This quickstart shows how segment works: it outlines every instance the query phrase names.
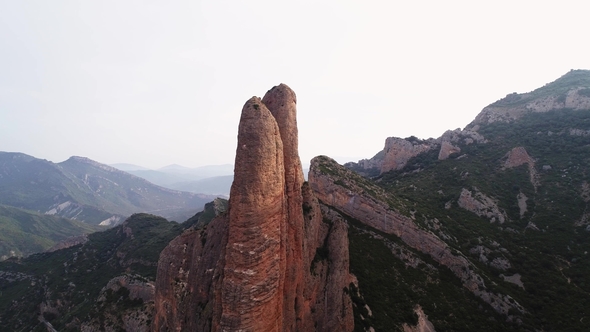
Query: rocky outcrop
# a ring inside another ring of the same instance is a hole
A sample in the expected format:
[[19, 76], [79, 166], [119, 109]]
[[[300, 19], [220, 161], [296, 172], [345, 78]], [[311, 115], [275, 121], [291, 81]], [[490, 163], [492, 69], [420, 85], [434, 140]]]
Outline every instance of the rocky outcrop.
[[[348, 269], [348, 241], [345, 223], [339, 220], [325, 225], [318, 201], [304, 183], [302, 169], [297, 149], [296, 98], [294, 92], [282, 83], [269, 91], [263, 99], [252, 97], [244, 106], [239, 126], [234, 178], [231, 190], [228, 213], [217, 217], [202, 229], [193, 228], [172, 241], [164, 250], [160, 257], [156, 287], [156, 308], [153, 331], [189, 330], [194, 331], [351, 331], [354, 326], [351, 301], [345, 290], [351, 279]], [[321, 263], [316, 261], [317, 251], [330, 253]]]
[[388, 137], [385, 142], [384, 149], [370, 159], [363, 159], [356, 162], [352, 162], [345, 164], [346, 167], [354, 170], [358, 173], [365, 176], [376, 176], [394, 170], [399, 170], [403, 169], [411, 158], [437, 147], [438, 143], [433, 139], [423, 140], [413, 137], [403, 139], [396, 137]]
[[220, 330], [277, 331], [281, 328], [285, 261], [286, 252], [281, 249], [284, 225], [287, 217], [286, 208], [283, 146], [277, 122], [267, 108], [258, 98], [254, 97], [247, 102], [242, 112], [238, 134], [234, 179], [230, 193], [229, 228], [228, 241], [221, 292], [221, 319], [219, 325]]
[[448, 159], [450, 155], [455, 153], [459, 153], [461, 150], [460, 148], [447, 141], [442, 141], [441, 146], [438, 157], [438, 160], [444, 160]]
[[481, 135], [476, 131], [480, 128], [476, 128], [469, 130], [468, 129], [462, 130], [458, 128], [458, 129], [446, 131], [437, 141], [440, 145], [438, 160], [444, 160], [449, 159], [450, 155], [455, 154], [461, 152], [460, 144], [469, 145], [473, 143], [485, 143], [488, 141]]
[[390, 208], [388, 201], [391, 200], [382, 189], [366, 180], [359, 175], [339, 165], [333, 160], [323, 155], [312, 159], [309, 174], [309, 182], [314, 193], [321, 201], [358, 220], [365, 224], [385, 233], [397, 235], [407, 246], [429, 255], [435, 261], [449, 268], [462, 282], [464, 287], [489, 304], [500, 313], [507, 314], [509, 309], [513, 308], [524, 313], [523, 308], [507, 295], [495, 294], [487, 289], [483, 278], [476, 272], [477, 268], [472, 264], [461, 254], [453, 250], [443, 241], [431, 232], [421, 228], [411, 219]]
[[303, 272], [301, 268], [303, 264], [303, 232], [304, 226], [302, 206], [303, 200], [301, 188], [304, 181], [304, 177], [298, 151], [298, 132], [296, 114], [296, 94], [283, 83], [268, 91], [261, 101], [270, 111], [277, 123], [280, 134], [280, 140], [284, 145], [282, 154], [284, 169], [284, 184], [286, 220], [280, 224], [281, 228], [281, 248], [280, 252], [285, 254], [282, 268], [285, 276], [282, 295], [283, 305], [283, 330], [299, 330], [297, 322], [301, 322], [303, 318], [303, 312], [302, 308], [303, 302]]
[[526, 164], [528, 167], [530, 177], [530, 181], [536, 191], [538, 186], [540, 185], [539, 176], [535, 168], [535, 163], [534, 159], [530, 156], [524, 147], [515, 147], [504, 156], [505, 162], [504, 160], [503, 169], [512, 168], [520, 166]]
[[428, 320], [428, 316], [424, 312], [421, 306], [417, 305], [414, 309], [414, 311], [418, 317], [418, 322], [416, 326], [410, 326], [407, 324], [403, 324], [403, 332], [436, 332], [434, 325]]
[[409, 159], [433, 148], [433, 145], [419, 140], [412, 141], [395, 137], [390, 137], [386, 139], [384, 151], [385, 153], [382, 165], [381, 166], [381, 174], [392, 170], [399, 170], [406, 166]]
[[506, 159], [503, 166], [505, 168], [513, 168], [525, 164], [529, 165], [529, 167], [534, 166], [534, 161], [528, 154], [524, 147], [515, 147], [505, 155]]
[[586, 78], [588, 70], [572, 70], [554, 82], [529, 93], [519, 94], [515, 93], [509, 94], [504, 98], [484, 108], [475, 119], [468, 127], [469, 128], [479, 125], [497, 122], [509, 122], [520, 118], [526, 114], [531, 113], [538, 113], [564, 109], [579, 110], [586, 110], [590, 109], [590, 87]]
[[474, 213], [479, 216], [488, 218], [492, 223], [497, 221], [502, 224], [507, 220], [507, 216], [506, 212], [500, 209], [495, 201], [491, 198], [482, 193], [475, 188], [474, 189], [475, 194], [463, 187], [458, 202], [459, 207]]
[[185, 232], [170, 242], [160, 255], [157, 273], [154, 318], [152, 325], [152, 331], [212, 331], [214, 321], [219, 324], [221, 309], [220, 299], [221, 279], [223, 275], [224, 258], [227, 241], [229, 219], [227, 214], [216, 218], [209, 224], [205, 230], [192, 229]]
[[571, 89], [562, 95], [556, 96], [549, 96], [532, 101], [526, 104], [526, 108], [534, 112], [546, 112], [558, 109], [586, 110], [590, 109], [590, 98], [587, 96], [579, 93], [580, 89], [585, 89], [580, 87]]
[[98, 299], [96, 301], [97, 311], [101, 313], [101, 318], [90, 315], [91, 319], [82, 323], [79, 330], [86, 332], [104, 331], [113, 332], [121, 330], [130, 331], [145, 332], [150, 330], [150, 321], [154, 306], [154, 284], [139, 275], [124, 275], [113, 278], [109, 281], [106, 286], [101, 289]]
[[345, 166], [364, 176], [376, 176], [394, 170], [401, 170], [406, 167], [410, 159], [426, 152], [439, 149], [438, 160], [446, 160], [452, 155], [461, 152], [460, 144], [468, 145], [474, 143], [486, 143], [487, 141], [482, 135], [477, 132], [478, 127], [474, 129], [464, 130], [459, 129], [446, 131], [442, 136], [437, 139], [433, 139], [421, 140], [415, 137], [409, 137], [404, 139], [396, 137], [390, 137], [386, 139], [385, 148], [370, 159], [363, 159], [356, 162], [348, 162]]
[[569, 130], [569, 134], [570, 136], [574, 136], [583, 137], [590, 136], [590, 130], [586, 130], [572, 128]]

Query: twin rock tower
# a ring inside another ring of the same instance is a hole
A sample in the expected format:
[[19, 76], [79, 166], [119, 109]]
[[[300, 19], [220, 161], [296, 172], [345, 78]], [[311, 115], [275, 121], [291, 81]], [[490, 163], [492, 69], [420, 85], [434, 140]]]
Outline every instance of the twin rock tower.
[[169, 243], [160, 256], [156, 286], [155, 314], [152, 331], [353, 331], [354, 325], [349, 286], [353, 279], [349, 272], [348, 238], [346, 224], [341, 220], [330, 220], [324, 216], [326, 212], [305, 181], [298, 152], [298, 134], [296, 116], [296, 95], [287, 85], [282, 84], [269, 90], [263, 98], [253, 97], [244, 104], [239, 125], [234, 175], [234, 181], [231, 188], [228, 212], [217, 217], [202, 229], [189, 229]]

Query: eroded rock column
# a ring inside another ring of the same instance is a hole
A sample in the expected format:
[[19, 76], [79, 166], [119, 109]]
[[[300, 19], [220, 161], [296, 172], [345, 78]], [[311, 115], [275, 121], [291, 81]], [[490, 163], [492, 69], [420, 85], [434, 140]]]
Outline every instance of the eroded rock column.
[[281, 226], [284, 222], [286, 203], [285, 197], [283, 147], [278, 126], [273, 116], [259, 98], [253, 97], [244, 106], [240, 121], [233, 183], [230, 192], [229, 230], [224, 277], [222, 284], [222, 312], [220, 326], [222, 331], [280, 331], [282, 323], [283, 293], [281, 279], [282, 271], [281, 266], [284, 253], [281, 249]]
[[283, 290], [284, 294], [283, 299], [283, 331], [296, 331], [301, 330], [300, 322], [303, 318], [303, 255], [304, 243], [303, 234], [304, 224], [302, 208], [303, 201], [301, 187], [304, 181], [303, 173], [298, 151], [298, 137], [296, 103], [296, 95], [286, 84], [280, 84], [267, 92], [262, 101], [268, 108], [276, 120], [279, 128], [283, 149], [285, 177], [285, 195], [287, 196], [286, 219], [281, 230], [282, 236], [281, 249], [286, 256], [284, 271], [285, 271]]

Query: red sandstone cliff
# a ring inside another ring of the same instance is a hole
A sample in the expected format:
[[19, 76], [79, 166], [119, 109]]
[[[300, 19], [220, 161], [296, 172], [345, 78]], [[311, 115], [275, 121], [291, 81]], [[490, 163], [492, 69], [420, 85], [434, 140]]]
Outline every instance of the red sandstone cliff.
[[[345, 291], [352, 279], [348, 271], [348, 241], [346, 224], [340, 219], [325, 224], [318, 201], [303, 180], [303, 174], [297, 149], [296, 98], [294, 92], [283, 83], [269, 91], [262, 100], [254, 97], [247, 101], [243, 109], [239, 127], [234, 176], [228, 213], [216, 218], [202, 230], [190, 229], [174, 240], [161, 253], [156, 284], [155, 314], [152, 329], [158, 331], [350, 331], [354, 326], [351, 300]], [[323, 259], [316, 259], [318, 249], [329, 254]]]
[[284, 281], [282, 298], [283, 302], [283, 330], [301, 330], [299, 325], [302, 320], [303, 290], [303, 242], [303, 214], [302, 209], [303, 199], [301, 189], [304, 179], [302, 168], [298, 152], [298, 133], [296, 117], [296, 95], [286, 84], [281, 84], [268, 91], [262, 100], [262, 104], [266, 105], [277, 122], [283, 147], [284, 180], [286, 201], [286, 220], [281, 225], [281, 255], [285, 255], [283, 261]]

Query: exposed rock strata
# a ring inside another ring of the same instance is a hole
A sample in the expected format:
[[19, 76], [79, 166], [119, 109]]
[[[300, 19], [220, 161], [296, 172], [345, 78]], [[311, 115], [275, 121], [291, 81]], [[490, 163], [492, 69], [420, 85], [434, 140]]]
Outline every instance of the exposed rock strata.
[[589, 87], [579, 80], [572, 84], [581, 84], [581, 86], [573, 87], [563, 90], [560, 86], [566, 81], [574, 79], [576, 75], [583, 74], [584, 71], [572, 70], [554, 82], [550, 83], [543, 87], [528, 93], [519, 94], [515, 93], [509, 94], [504, 98], [484, 108], [467, 128], [472, 128], [477, 125], [486, 124], [497, 122], [510, 122], [520, 118], [526, 114], [531, 113], [539, 113], [562, 109], [581, 110], [586, 110], [590, 109], [590, 97], [587, 93]]
[[[348, 270], [348, 243], [346, 223], [334, 219], [330, 225], [324, 223], [318, 201], [303, 180], [303, 174], [297, 149], [296, 98], [292, 90], [282, 83], [268, 92], [262, 100], [254, 96], [244, 105], [239, 127], [234, 176], [228, 213], [217, 217], [202, 230], [191, 229], [172, 241], [161, 254], [158, 269], [154, 331], [174, 331], [179, 330], [204, 331], [351, 331], [354, 325], [351, 300], [344, 290], [352, 280]], [[327, 259], [316, 262], [318, 248], [329, 253]]]
[[463, 286], [492, 306], [498, 312], [505, 314], [512, 308], [524, 312], [523, 308], [507, 295], [497, 294], [488, 291], [482, 277], [476, 272], [476, 268], [462, 255], [458, 253], [454, 253], [448, 245], [434, 234], [419, 227], [409, 218], [390, 208], [386, 201], [388, 197], [375, 197], [383, 191], [378, 187], [365, 181], [357, 174], [339, 165], [333, 160], [324, 156], [312, 158], [309, 176], [309, 182], [316, 196], [323, 202], [372, 227], [389, 234], [394, 234], [409, 246], [429, 255], [437, 262], [449, 268], [462, 282]]

